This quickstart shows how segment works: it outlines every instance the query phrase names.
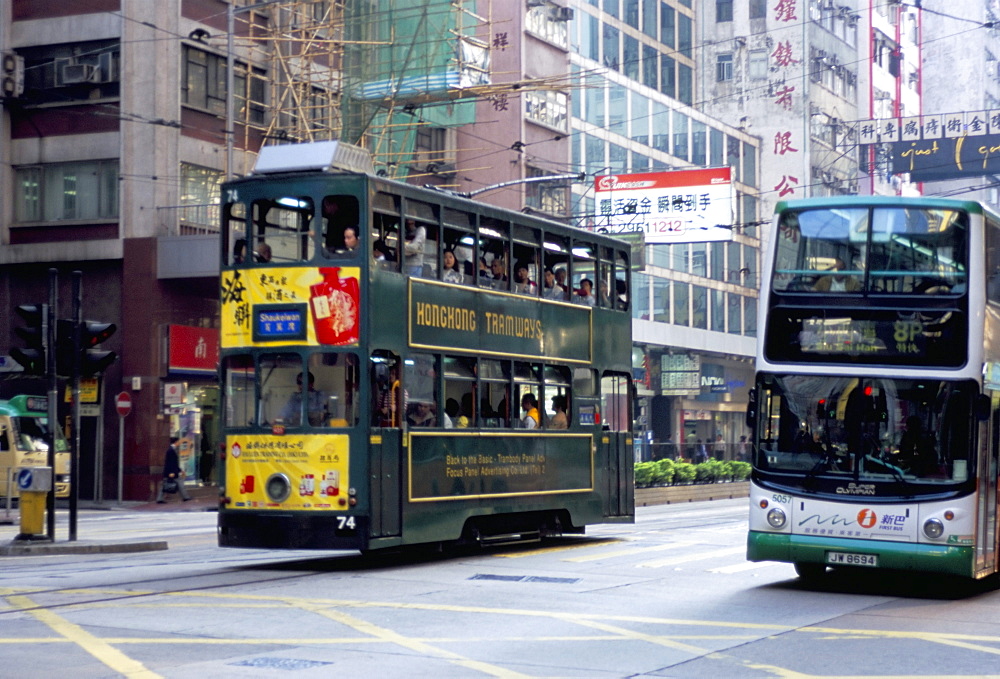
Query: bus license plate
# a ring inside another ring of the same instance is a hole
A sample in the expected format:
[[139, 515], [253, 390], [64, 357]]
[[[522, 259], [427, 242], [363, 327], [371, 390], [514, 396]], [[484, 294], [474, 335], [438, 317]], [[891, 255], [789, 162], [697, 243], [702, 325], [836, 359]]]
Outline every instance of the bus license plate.
[[855, 566], [878, 567], [878, 560], [877, 555], [856, 553], [827, 552], [826, 557], [826, 563], [832, 565], [846, 565]]

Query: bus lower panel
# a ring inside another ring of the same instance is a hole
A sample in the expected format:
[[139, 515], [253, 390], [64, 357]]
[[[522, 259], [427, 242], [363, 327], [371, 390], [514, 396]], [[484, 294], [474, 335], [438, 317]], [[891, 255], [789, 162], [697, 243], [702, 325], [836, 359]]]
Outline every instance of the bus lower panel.
[[902, 570], [949, 574], [964, 577], [974, 577], [973, 566], [974, 551], [973, 547], [908, 543], [768, 533], [753, 531], [748, 533], [747, 550], [747, 560], [752, 561], [776, 561], [781, 562], [826, 564], [827, 551], [845, 552], [877, 555], [880, 569]]
[[343, 519], [343, 514], [337, 516], [315, 513], [219, 512], [218, 545], [224, 547], [280, 549], [328, 549], [367, 550], [368, 518], [354, 515], [355, 528], [349, 530], [338, 529], [339, 519]]

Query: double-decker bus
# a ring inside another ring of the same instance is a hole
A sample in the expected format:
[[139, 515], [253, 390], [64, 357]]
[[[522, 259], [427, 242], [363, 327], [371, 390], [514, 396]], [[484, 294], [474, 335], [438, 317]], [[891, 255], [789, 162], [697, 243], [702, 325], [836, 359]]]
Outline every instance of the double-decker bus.
[[1000, 217], [978, 202], [931, 198], [851, 197], [809, 199], [777, 203], [759, 308], [763, 323], [757, 350], [757, 375], [747, 419], [754, 431], [748, 547], [748, 560], [791, 562], [801, 577], [817, 577], [831, 567], [903, 569], [981, 578], [997, 571], [997, 489], [1000, 417]]
[[218, 544], [231, 547], [375, 550], [413, 544], [506, 541], [584, 532], [586, 524], [634, 521], [631, 439], [631, 331], [628, 245], [613, 238], [374, 175], [363, 152], [340, 141], [264, 148], [253, 174], [223, 186], [220, 378], [224, 441]]
[[[46, 396], [18, 395], [0, 402], [0, 496], [13, 498], [19, 496], [19, 490], [13, 476], [17, 469], [23, 467], [48, 466], [49, 437], [48, 416], [48, 400]], [[55, 448], [55, 468], [53, 472], [53, 487], [56, 497], [64, 498], [69, 496], [71, 458], [67, 442], [60, 428], [56, 427], [54, 432]]]

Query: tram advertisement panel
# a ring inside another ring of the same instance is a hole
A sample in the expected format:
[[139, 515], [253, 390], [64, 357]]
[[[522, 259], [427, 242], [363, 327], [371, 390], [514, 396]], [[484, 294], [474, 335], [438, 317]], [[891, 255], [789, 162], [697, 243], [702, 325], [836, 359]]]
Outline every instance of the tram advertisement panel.
[[286, 268], [268, 267], [251, 270], [224, 271], [221, 277], [221, 330], [220, 341], [222, 348], [257, 346], [268, 346], [274, 343], [310, 345], [356, 345], [359, 340], [360, 316], [359, 267]]
[[535, 432], [528, 434], [433, 434], [411, 433], [409, 451], [409, 499], [413, 502], [541, 494], [549, 495], [562, 492], [584, 492], [593, 490], [593, 471], [590, 434], [548, 436]]
[[[349, 437], [345, 435], [302, 436], [291, 435], [236, 435], [227, 437], [226, 486], [236, 508], [275, 508], [299, 510], [345, 509], [348, 485]], [[268, 498], [267, 485], [277, 482], [278, 487], [288, 487], [287, 496], [279, 503]]]
[[425, 348], [460, 348], [487, 355], [558, 358], [564, 362], [591, 362], [592, 344], [591, 309], [586, 306], [540, 302], [537, 298], [410, 280], [409, 340], [411, 346]]

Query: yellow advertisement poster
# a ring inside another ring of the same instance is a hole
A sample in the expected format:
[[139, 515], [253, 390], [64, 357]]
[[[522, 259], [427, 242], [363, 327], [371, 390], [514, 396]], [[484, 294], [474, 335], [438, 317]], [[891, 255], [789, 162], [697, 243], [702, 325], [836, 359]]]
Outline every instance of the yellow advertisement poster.
[[276, 508], [288, 510], [326, 510], [347, 508], [349, 437], [345, 435], [324, 435], [303, 436], [289, 435], [240, 435], [227, 437], [226, 492], [236, 508]]
[[220, 345], [224, 348], [281, 345], [357, 345], [360, 325], [360, 269], [355, 267], [261, 267], [253, 269], [224, 271], [220, 277], [222, 299]]

